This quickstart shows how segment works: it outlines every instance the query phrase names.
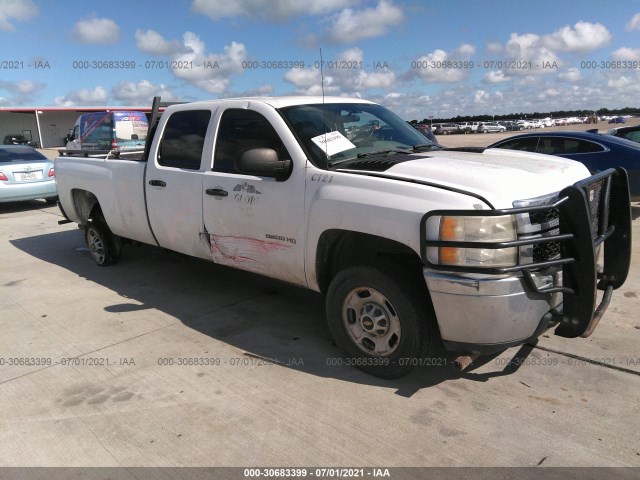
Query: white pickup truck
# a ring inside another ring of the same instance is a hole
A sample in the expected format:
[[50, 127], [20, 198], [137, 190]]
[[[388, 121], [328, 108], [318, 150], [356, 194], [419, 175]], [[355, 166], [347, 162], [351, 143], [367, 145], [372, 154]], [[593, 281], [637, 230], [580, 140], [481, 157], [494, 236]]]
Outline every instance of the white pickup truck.
[[[589, 336], [606, 308], [613, 290], [625, 283], [631, 257], [631, 216], [626, 171], [613, 169], [591, 176], [582, 164], [556, 157], [505, 150], [466, 151], [436, 147], [403, 120], [380, 105], [359, 99], [298, 97], [213, 100], [169, 106], [160, 117], [154, 113], [145, 151], [140, 159], [60, 156], [55, 162], [60, 205], [67, 218], [83, 227], [90, 252], [99, 266], [118, 261], [125, 239], [151, 244], [299, 285], [326, 294], [326, 318], [336, 342], [359, 368], [383, 377], [398, 377], [433, 356], [441, 341], [463, 367], [476, 357], [534, 340], [549, 328], [566, 337]], [[596, 289], [605, 290], [600, 301]]]

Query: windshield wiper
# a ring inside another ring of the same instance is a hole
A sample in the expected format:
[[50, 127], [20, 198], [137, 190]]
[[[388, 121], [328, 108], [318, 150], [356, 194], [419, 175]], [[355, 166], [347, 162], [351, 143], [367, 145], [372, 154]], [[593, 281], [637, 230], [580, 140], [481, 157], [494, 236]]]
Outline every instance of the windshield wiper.
[[383, 150], [374, 152], [360, 153], [357, 156], [357, 158], [365, 158], [369, 157], [386, 155], [394, 153], [405, 154], [409, 154], [414, 153], [410, 150], [392, 149], [388, 150]]
[[441, 149], [442, 147], [438, 145], [434, 144], [420, 144], [418, 145], [414, 145], [412, 149], [414, 153], [418, 152], [422, 152], [434, 149]]

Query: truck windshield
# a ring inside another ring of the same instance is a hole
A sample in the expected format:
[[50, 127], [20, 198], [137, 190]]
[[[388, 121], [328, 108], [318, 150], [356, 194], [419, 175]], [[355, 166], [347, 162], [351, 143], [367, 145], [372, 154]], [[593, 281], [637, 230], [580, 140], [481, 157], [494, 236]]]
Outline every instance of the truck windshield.
[[412, 151], [416, 147], [425, 147], [436, 146], [405, 121], [384, 107], [375, 104], [330, 103], [326, 104], [300, 105], [282, 108], [280, 111], [289, 123], [316, 165], [330, 167], [339, 163], [365, 155], [386, 154], [398, 150]]

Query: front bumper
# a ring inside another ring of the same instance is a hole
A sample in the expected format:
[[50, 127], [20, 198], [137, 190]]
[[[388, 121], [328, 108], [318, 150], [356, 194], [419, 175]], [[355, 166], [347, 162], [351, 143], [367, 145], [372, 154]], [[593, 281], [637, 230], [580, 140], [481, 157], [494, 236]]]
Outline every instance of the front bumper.
[[[448, 350], [484, 353], [490, 353], [525, 342], [548, 327], [550, 322], [541, 327], [541, 322], [546, 313], [552, 310], [561, 309], [561, 295], [557, 293], [541, 294], [530, 291], [521, 275], [512, 275], [500, 278], [490, 276], [470, 275], [465, 276], [433, 271], [425, 268], [423, 272], [431, 297], [443, 342]], [[535, 281], [541, 286], [550, 285], [553, 276], [542, 276], [534, 274]]]
[[12, 202], [30, 200], [44, 198], [49, 198], [57, 196], [56, 182], [52, 178], [52, 180], [24, 183], [14, 183], [8, 184], [6, 183], [0, 184], [0, 202]]
[[[538, 336], [551, 326], [559, 324], [556, 333], [566, 337], [590, 336], [608, 305], [613, 290], [619, 288], [625, 281], [629, 270], [631, 251], [631, 214], [628, 178], [624, 169], [611, 169], [595, 175], [564, 189], [553, 203], [512, 209], [484, 211], [433, 211], [423, 217], [422, 232], [429, 217], [436, 215], [518, 215], [555, 211], [559, 219], [559, 233], [542, 236], [536, 236], [514, 241], [489, 243], [428, 240], [423, 237], [423, 252], [429, 247], [490, 248], [527, 247], [553, 243], [559, 244], [560, 256], [551, 260], [535, 261], [508, 267], [491, 268], [443, 266], [431, 263], [425, 252], [423, 256], [425, 280], [429, 289], [443, 340], [448, 350], [488, 353], [526, 342]], [[604, 251], [602, 269], [598, 272], [597, 259], [601, 247]], [[600, 304], [596, 306], [598, 288], [605, 291]]]

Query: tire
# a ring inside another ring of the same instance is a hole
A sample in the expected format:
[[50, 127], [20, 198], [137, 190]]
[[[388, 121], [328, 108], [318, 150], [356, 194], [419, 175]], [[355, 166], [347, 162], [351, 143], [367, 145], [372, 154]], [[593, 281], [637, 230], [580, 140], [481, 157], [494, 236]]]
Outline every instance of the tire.
[[106, 223], [92, 219], [85, 227], [85, 239], [91, 255], [95, 262], [99, 266], [108, 266], [117, 262], [121, 255], [121, 251], [122, 247], [120, 239], [111, 232]]
[[487, 134], [488, 132], [488, 130], [487, 129], [483, 129], [482, 132], [483, 134]]
[[396, 378], [406, 375], [421, 359], [433, 354], [439, 341], [439, 335], [428, 302], [426, 287], [416, 281], [412, 282], [407, 272], [391, 266], [353, 266], [340, 271], [331, 282], [326, 299], [326, 314], [329, 328], [337, 345], [347, 353], [351, 364], [370, 374], [384, 378]]
[[45, 201], [47, 205], [56, 205], [58, 202], [58, 198], [56, 195], [55, 197], [51, 197], [45, 198]]

